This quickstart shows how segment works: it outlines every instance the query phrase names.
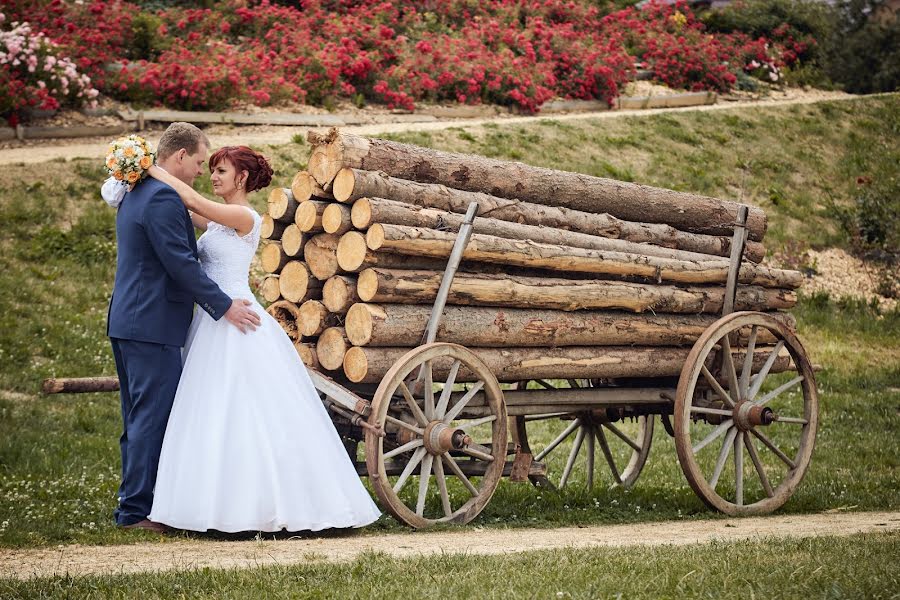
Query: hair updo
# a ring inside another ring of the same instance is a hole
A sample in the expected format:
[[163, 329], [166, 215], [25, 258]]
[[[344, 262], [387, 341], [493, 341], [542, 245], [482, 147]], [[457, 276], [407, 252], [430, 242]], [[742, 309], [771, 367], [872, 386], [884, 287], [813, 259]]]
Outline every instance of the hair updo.
[[227, 146], [219, 149], [211, 155], [208, 162], [210, 171], [223, 160], [228, 160], [239, 174], [243, 171], [247, 171], [248, 176], [244, 187], [248, 193], [265, 188], [271, 183], [273, 171], [267, 159], [261, 154], [246, 146]]

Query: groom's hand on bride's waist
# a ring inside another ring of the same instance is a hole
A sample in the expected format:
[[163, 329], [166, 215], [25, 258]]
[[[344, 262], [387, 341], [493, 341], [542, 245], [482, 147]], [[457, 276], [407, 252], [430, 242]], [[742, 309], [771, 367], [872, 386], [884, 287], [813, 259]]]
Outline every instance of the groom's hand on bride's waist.
[[250, 331], [254, 331], [261, 323], [260, 317], [252, 310], [248, 307], [252, 305], [252, 302], [244, 299], [235, 299], [223, 317], [243, 333]]

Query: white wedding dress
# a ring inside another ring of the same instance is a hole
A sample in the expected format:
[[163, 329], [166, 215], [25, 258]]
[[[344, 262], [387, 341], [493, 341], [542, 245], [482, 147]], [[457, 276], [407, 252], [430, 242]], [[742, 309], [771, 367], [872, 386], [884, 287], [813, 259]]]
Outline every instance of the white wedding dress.
[[357, 473], [293, 345], [278, 323], [256, 301], [248, 285], [249, 267], [258, 245], [261, 219], [253, 210], [254, 229], [242, 238], [232, 229], [213, 222], [197, 242], [203, 271], [230, 297], [250, 299], [263, 324], [253, 332], [245, 334], [223, 319], [215, 322], [203, 309], [196, 309], [183, 352], [183, 369], [163, 443], [151, 514], [147, 518], [176, 528], [197, 531], [296, 531], [359, 527], [372, 523], [380, 514]]

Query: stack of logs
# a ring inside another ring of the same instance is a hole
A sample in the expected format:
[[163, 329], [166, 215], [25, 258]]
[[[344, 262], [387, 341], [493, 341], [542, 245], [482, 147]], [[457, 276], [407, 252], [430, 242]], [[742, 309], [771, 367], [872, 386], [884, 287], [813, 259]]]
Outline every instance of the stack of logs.
[[[272, 190], [263, 224], [262, 266], [268, 274], [261, 291], [308, 366], [357, 383], [377, 383], [398, 358], [421, 342], [455, 238], [470, 202], [479, 203], [472, 234], [450, 292], [436, 339], [472, 348], [501, 381], [553, 378], [604, 378], [677, 376], [693, 343], [722, 312], [733, 231], [740, 205], [714, 198], [476, 156], [449, 153], [383, 140], [364, 138], [335, 131], [310, 135], [312, 150], [307, 171], [298, 172], [289, 189]], [[794, 306], [801, 273], [761, 267], [766, 219], [760, 208], [750, 208], [746, 226], [748, 233], [734, 310], [776, 311]]]

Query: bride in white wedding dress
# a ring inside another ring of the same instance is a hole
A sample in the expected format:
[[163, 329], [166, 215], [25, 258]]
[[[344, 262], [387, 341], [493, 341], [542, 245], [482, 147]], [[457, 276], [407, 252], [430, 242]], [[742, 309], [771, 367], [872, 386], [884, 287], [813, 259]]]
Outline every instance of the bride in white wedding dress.
[[174, 188], [191, 212], [194, 225], [206, 231], [197, 241], [202, 270], [230, 297], [252, 300], [263, 321], [257, 330], [244, 332], [223, 321], [216, 321], [205, 311], [196, 309], [183, 353], [183, 369], [162, 447], [150, 520], [180, 529], [196, 531], [297, 531], [360, 527], [374, 522], [380, 513], [363, 485], [293, 345], [278, 323], [257, 304], [247, 282], [250, 264], [259, 243], [261, 218], [249, 205], [246, 194], [269, 185], [272, 171], [264, 157], [245, 147], [224, 147], [212, 155], [209, 161], [214, 193], [225, 200], [224, 204], [207, 200], [187, 185], [154, 166], [149, 174]]

